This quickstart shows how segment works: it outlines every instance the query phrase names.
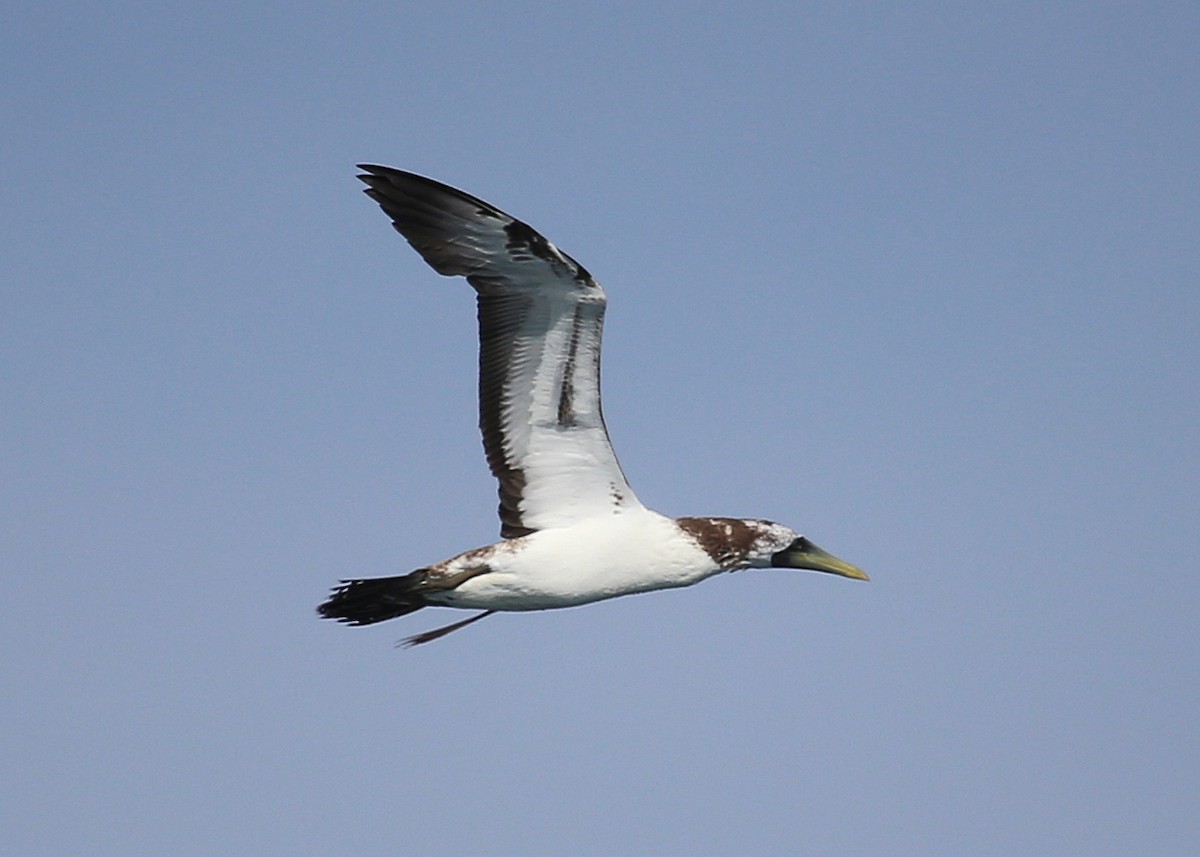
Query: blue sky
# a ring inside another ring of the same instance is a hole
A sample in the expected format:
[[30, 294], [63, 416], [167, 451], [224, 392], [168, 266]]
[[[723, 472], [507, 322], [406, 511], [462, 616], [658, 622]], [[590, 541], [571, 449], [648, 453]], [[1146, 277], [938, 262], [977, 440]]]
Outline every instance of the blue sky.
[[[1193, 3], [663, 4], [57, 4], [13, 2], [1, 13], [0, 354], [0, 569], [4, 573], [0, 825], [14, 855], [662, 854], [1180, 855], [1200, 837], [1197, 661], [1200, 378], [1200, 11]], [[497, 617], [416, 651], [394, 650], [395, 640], [449, 619], [445, 610], [361, 630], [318, 621], [312, 609], [340, 577], [398, 574], [496, 538], [495, 499], [474, 428], [474, 311], [469, 287], [432, 274], [358, 190], [353, 164], [362, 160], [412, 169], [463, 188], [528, 221], [588, 267], [610, 293], [605, 360], [606, 417], [625, 470], [643, 501], [667, 513], [762, 516], [784, 521], [873, 575], [871, 584], [778, 570], [723, 576], [693, 588], [555, 612]]]

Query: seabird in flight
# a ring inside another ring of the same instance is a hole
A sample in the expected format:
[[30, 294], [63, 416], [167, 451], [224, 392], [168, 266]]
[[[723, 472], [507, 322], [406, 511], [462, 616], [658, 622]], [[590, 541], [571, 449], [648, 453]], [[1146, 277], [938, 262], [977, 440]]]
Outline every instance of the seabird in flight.
[[527, 225], [476, 197], [430, 179], [384, 166], [360, 165], [366, 194], [376, 201], [408, 242], [439, 275], [464, 276], [477, 293], [479, 336], [479, 419], [487, 461], [499, 484], [501, 540], [397, 577], [344, 580], [317, 610], [323, 617], [358, 626], [385, 621], [432, 605], [484, 611], [457, 623], [407, 638], [408, 646], [433, 640], [498, 611], [531, 611], [573, 606], [629, 594], [691, 585], [722, 572], [761, 567], [808, 569], [866, 581], [867, 574], [821, 549], [791, 528], [766, 520], [713, 517], [670, 518], [643, 506], [630, 488], [613, 452], [600, 409], [600, 350], [606, 294], [585, 268]]

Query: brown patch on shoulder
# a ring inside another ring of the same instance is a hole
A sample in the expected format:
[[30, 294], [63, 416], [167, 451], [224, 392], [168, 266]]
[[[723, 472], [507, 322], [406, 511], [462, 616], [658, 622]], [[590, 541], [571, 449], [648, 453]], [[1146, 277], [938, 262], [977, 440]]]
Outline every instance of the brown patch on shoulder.
[[471, 549], [453, 557], [430, 566], [428, 570], [439, 575], [445, 575], [450, 573], [449, 569], [463, 567], [485, 567], [489, 561], [497, 557], [513, 553], [521, 549], [522, 544], [517, 538]]
[[433, 564], [414, 573], [422, 575], [419, 583], [422, 591], [446, 591], [455, 589], [472, 578], [494, 571], [490, 563], [497, 558], [521, 550], [522, 544], [518, 538], [471, 549], [448, 559]]
[[674, 519], [680, 528], [690, 535], [718, 566], [727, 570], [744, 566], [748, 555], [762, 534], [762, 529], [758, 522], [731, 518], [704, 518], [687, 517]]
[[484, 563], [467, 566], [451, 572], [445, 563], [440, 563], [420, 571], [426, 572], [419, 582], [420, 591], [445, 591], [452, 590], [474, 577], [489, 573], [492, 569]]

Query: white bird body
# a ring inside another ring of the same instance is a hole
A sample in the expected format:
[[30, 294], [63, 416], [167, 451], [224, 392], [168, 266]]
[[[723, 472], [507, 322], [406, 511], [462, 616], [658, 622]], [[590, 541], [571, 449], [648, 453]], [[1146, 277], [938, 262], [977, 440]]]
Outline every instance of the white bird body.
[[675, 520], [643, 508], [586, 520], [569, 527], [542, 530], [520, 538], [464, 553], [447, 561], [447, 573], [453, 574], [486, 562], [490, 572], [470, 578], [452, 590], [429, 595], [430, 603], [463, 608], [519, 611], [538, 610], [579, 605], [623, 595], [692, 585], [723, 570], [695, 541], [682, 539]]

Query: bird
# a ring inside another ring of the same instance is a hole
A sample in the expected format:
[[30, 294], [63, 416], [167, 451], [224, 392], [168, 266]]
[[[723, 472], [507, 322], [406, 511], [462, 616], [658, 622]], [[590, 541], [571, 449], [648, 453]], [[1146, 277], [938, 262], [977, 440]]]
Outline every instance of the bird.
[[720, 573], [755, 568], [803, 569], [867, 581], [866, 572], [822, 549], [792, 528], [769, 520], [726, 517], [668, 517], [643, 505], [630, 487], [614, 453], [602, 414], [600, 386], [601, 337], [606, 305], [606, 292], [584, 267], [528, 225], [476, 197], [435, 180], [388, 166], [359, 164], [364, 191], [391, 220], [393, 227], [437, 274], [464, 278], [476, 291], [479, 347], [479, 421], [486, 461], [498, 484], [501, 540], [397, 576], [342, 580], [317, 610], [320, 616], [353, 626], [367, 626], [433, 606], [479, 611], [467, 619], [401, 640], [406, 647], [428, 643], [493, 614], [566, 608], [631, 594], [693, 585]]

